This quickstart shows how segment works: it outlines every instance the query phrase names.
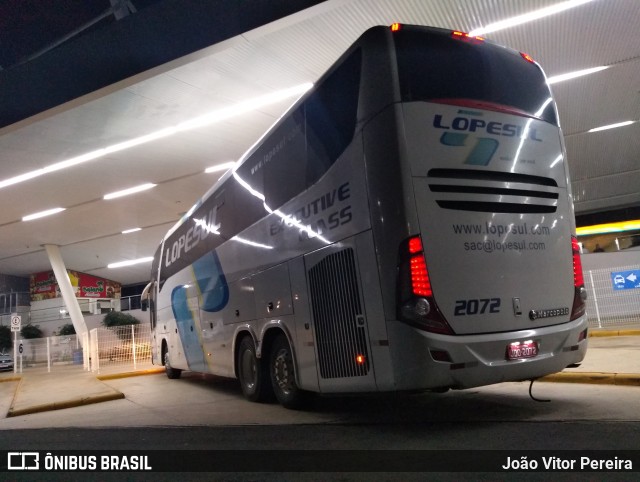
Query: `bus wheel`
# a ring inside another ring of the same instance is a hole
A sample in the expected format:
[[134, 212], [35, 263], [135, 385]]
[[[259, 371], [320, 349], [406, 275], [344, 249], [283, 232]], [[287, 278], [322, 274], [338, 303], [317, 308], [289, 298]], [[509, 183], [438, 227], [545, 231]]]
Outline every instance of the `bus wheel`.
[[245, 336], [241, 341], [239, 346], [237, 363], [238, 371], [238, 376], [243, 394], [247, 400], [254, 402], [260, 402], [267, 401], [272, 396], [271, 387], [269, 381], [267, 364], [257, 358], [254, 344], [251, 336]]
[[271, 381], [275, 395], [278, 400], [285, 408], [294, 409], [299, 409], [305, 404], [308, 393], [298, 388], [295, 380], [294, 363], [291, 349], [286, 337], [284, 334], [279, 334], [275, 339], [272, 346], [270, 361], [270, 365]]
[[165, 369], [166, 376], [170, 379], [177, 379], [181, 377], [182, 370], [171, 367], [168, 350], [165, 348], [163, 351], [163, 362]]

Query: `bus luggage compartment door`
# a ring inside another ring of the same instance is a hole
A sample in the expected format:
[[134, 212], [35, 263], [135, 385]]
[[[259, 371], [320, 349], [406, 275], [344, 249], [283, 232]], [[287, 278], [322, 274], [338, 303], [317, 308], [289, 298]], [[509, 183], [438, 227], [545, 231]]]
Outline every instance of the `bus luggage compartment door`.
[[305, 256], [310, 300], [310, 308], [315, 341], [320, 392], [353, 392], [374, 391], [376, 387], [367, 326], [361, 288], [355, 244], [349, 241], [335, 244], [309, 254]]

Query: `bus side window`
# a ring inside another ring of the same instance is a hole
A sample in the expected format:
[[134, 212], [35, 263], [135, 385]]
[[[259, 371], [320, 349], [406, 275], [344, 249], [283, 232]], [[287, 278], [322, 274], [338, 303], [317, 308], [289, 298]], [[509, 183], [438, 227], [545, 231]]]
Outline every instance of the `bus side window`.
[[306, 134], [307, 138], [307, 158], [306, 181], [307, 187], [313, 185], [331, 166], [351, 142], [355, 131], [360, 87], [361, 61], [361, 50], [358, 49], [350, 55], [318, 86], [316, 91], [305, 101]]
[[293, 112], [289, 116], [269, 137], [256, 153], [258, 160], [262, 162], [265, 202], [271, 209], [276, 209], [300, 193], [305, 190], [305, 141], [303, 108], [300, 108]]

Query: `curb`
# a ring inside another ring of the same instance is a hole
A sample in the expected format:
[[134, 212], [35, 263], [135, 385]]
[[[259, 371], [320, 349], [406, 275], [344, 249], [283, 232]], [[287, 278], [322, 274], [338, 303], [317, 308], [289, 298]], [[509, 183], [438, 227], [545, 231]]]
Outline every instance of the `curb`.
[[561, 372], [540, 378], [538, 381], [545, 382], [570, 383], [593, 384], [627, 386], [640, 386], [640, 374], [616, 373], [592, 372], [587, 372], [569, 373]]
[[9, 382], [19, 381], [23, 378], [20, 376], [14, 376], [12, 377], [0, 378], [0, 383]]
[[[19, 409], [14, 408], [16, 398], [23, 380], [22, 377], [11, 377], [1, 380], [6, 382], [13, 381], [18, 381], [19, 383], [14, 394], [14, 397], [6, 416], [7, 418], [69, 408], [71, 408], [114, 400], [125, 399], [124, 393], [114, 389], [108, 393], [104, 393], [87, 397], [80, 397], [62, 401], [35, 405]], [[152, 369], [96, 376], [96, 379], [101, 381], [163, 373], [165, 368], [152, 368]]]
[[141, 370], [137, 371], [100, 375], [96, 376], [97, 379], [103, 381], [125, 378], [163, 373], [165, 372], [165, 368], [153, 368], [151, 369]]
[[77, 398], [59, 402], [37, 405], [15, 410], [11, 407], [7, 414], [7, 418], [61, 409], [70, 408], [120, 399], [125, 399], [124, 393], [117, 391], [110, 393], [102, 394], [84, 398]]
[[640, 336], [640, 330], [617, 330], [597, 329], [598, 331], [593, 331], [590, 328], [588, 335], [590, 337], [598, 337], [621, 336]]

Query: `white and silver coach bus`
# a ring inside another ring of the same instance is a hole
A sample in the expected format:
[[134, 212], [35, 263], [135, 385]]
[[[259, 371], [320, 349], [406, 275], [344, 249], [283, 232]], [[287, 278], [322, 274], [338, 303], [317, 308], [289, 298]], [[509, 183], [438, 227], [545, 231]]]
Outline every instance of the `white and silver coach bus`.
[[205, 196], [167, 233], [155, 256], [148, 293], [153, 334], [153, 363], [163, 364], [170, 379], [188, 370], [238, 378], [245, 397], [254, 402], [276, 397], [285, 407], [296, 408], [308, 392], [343, 393], [459, 388], [538, 378], [582, 361], [587, 345], [585, 295], [564, 146], [557, 111], [542, 70], [529, 56], [459, 32], [398, 24], [368, 29], [331, 68]]

